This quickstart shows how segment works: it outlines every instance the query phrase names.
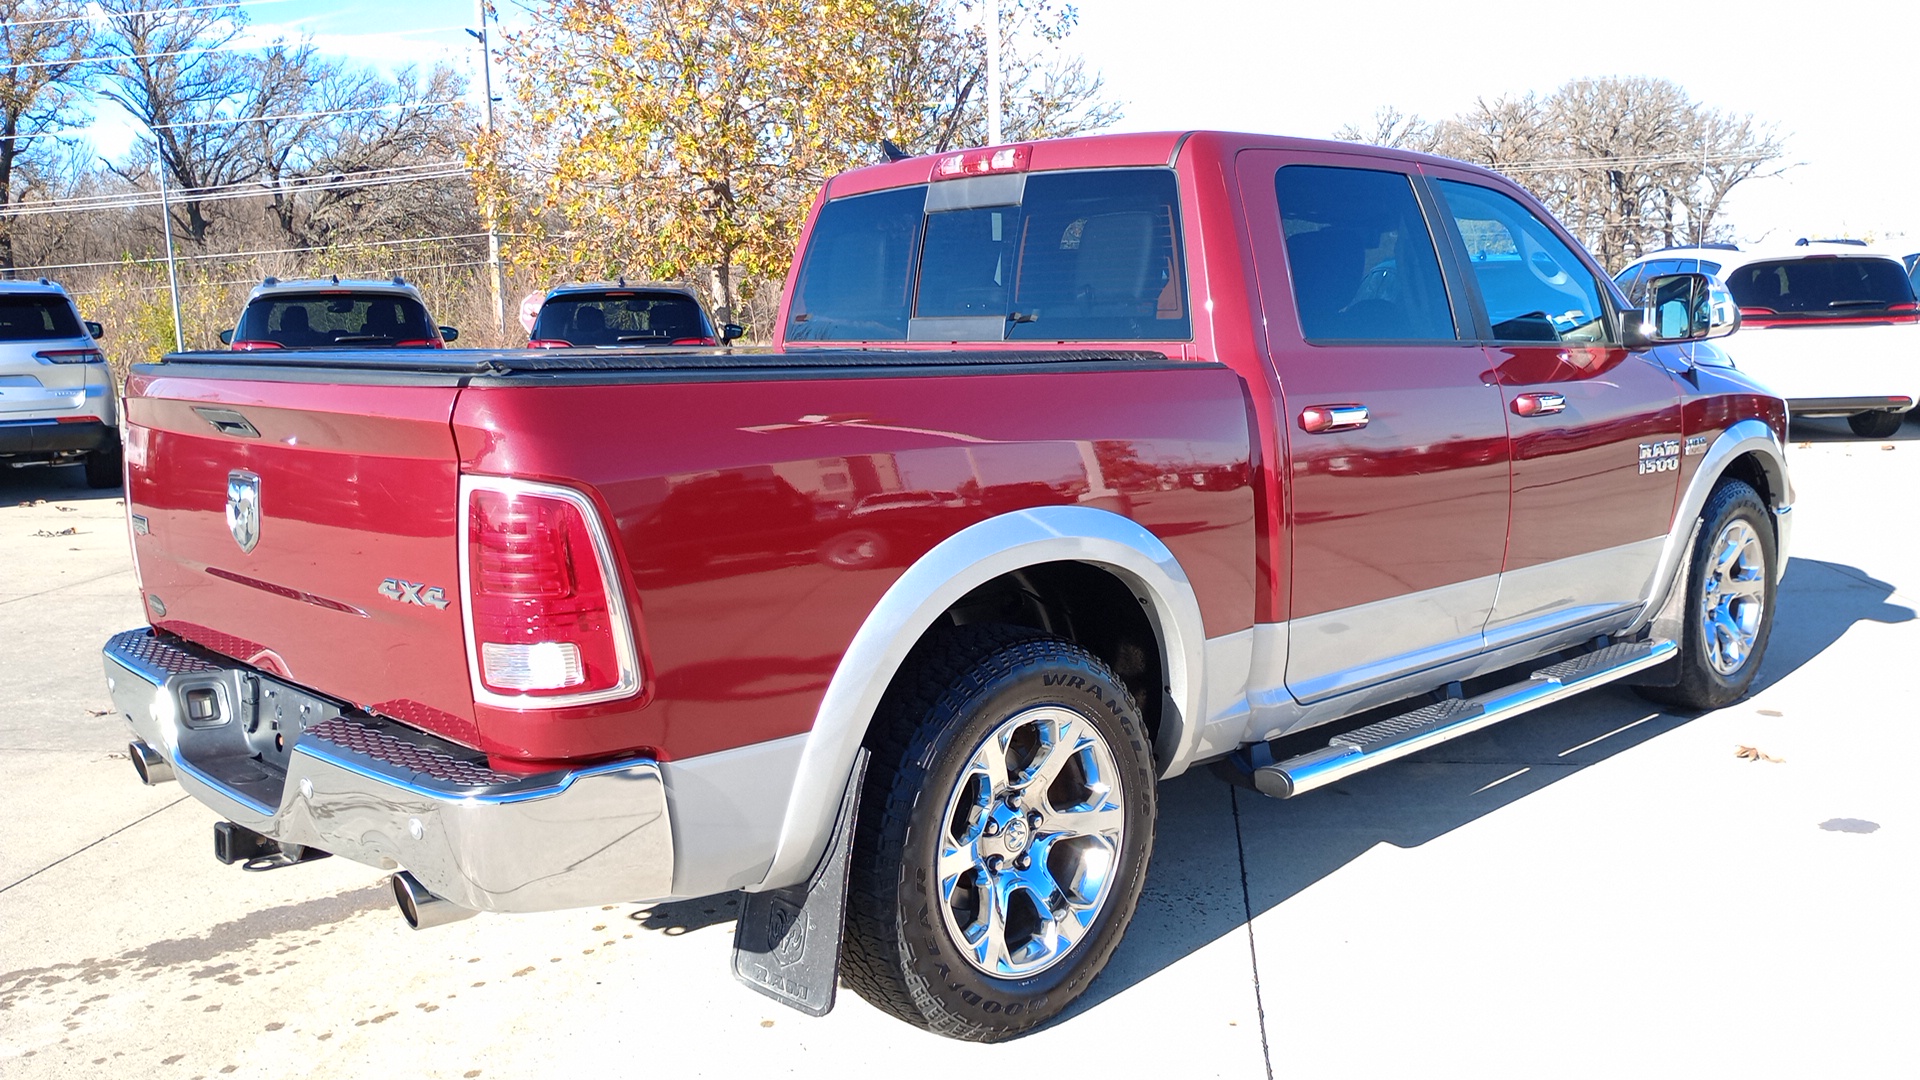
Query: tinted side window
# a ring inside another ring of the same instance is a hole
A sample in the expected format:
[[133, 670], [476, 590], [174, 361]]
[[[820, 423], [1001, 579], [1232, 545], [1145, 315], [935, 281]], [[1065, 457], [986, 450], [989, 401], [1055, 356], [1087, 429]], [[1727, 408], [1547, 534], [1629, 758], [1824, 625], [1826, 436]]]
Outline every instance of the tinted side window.
[[822, 207], [814, 224], [790, 308], [787, 337], [795, 341], [906, 340], [910, 298], [926, 194], [924, 185], [831, 200]]
[[1527, 208], [1504, 193], [1470, 184], [1443, 180], [1436, 182], [1466, 246], [1470, 266], [1496, 340], [1602, 342], [1612, 339], [1598, 284], [1576, 255]]
[[1450, 340], [1457, 336], [1432, 239], [1407, 175], [1392, 172], [1316, 166], [1287, 166], [1277, 170], [1276, 185], [1294, 297], [1304, 337], [1315, 342], [1375, 340]]
[[0, 341], [26, 341], [59, 338], [75, 338], [85, 336], [73, 313], [72, 305], [63, 297], [15, 295], [0, 297]]

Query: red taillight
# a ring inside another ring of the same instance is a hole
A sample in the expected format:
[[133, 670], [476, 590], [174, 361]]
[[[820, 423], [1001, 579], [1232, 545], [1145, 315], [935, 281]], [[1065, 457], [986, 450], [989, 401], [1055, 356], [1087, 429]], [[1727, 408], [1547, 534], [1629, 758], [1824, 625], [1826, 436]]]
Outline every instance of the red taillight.
[[559, 339], [534, 339], [529, 341], [528, 347], [540, 349], [567, 348], [573, 347], [570, 342]]
[[99, 417], [89, 416], [70, 416], [60, 416], [55, 419], [60, 423], [100, 423]]
[[105, 363], [105, 356], [99, 349], [87, 349], [57, 350], [47, 350], [36, 352], [35, 357], [52, 363], [67, 364]]
[[1777, 315], [1777, 312], [1773, 309], [1762, 307], [1749, 307], [1743, 306], [1739, 310], [1743, 318], [1765, 317]]
[[606, 546], [594, 523], [591, 503], [568, 489], [506, 481], [473, 480], [466, 501], [467, 529], [464, 574], [471, 664], [477, 697], [492, 704], [554, 706], [602, 701], [629, 695], [639, 688], [632, 634]]
[[1891, 313], [1911, 313], [1920, 312], [1920, 303], [1914, 302], [1903, 302], [1887, 305], [1886, 310]]
[[1024, 146], [1011, 146], [990, 149], [970, 150], [941, 157], [934, 170], [934, 179], [946, 179], [994, 173], [1021, 172], [1027, 171], [1030, 159], [1029, 147]]
[[671, 344], [677, 346], [714, 346], [718, 344], [714, 338], [702, 336], [680, 338], [672, 340]]
[[394, 348], [444, 348], [444, 342], [437, 338], [432, 339], [414, 339], [395, 341]]
[[261, 340], [236, 340], [231, 343], [231, 350], [240, 351], [273, 350], [284, 349], [283, 345], [277, 342]]

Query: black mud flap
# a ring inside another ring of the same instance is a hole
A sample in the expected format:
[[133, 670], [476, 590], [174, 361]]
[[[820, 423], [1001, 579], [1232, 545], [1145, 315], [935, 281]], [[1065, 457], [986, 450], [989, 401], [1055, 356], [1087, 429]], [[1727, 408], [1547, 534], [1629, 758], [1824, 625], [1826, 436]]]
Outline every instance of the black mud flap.
[[[1649, 625], [1649, 639], [1655, 641], [1672, 641], [1684, 648], [1686, 602], [1692, 569], [1693, 551], [1703, 524], [1696, 519], [1688, 536], [1681, 561], [1661, 605]], [[1684, 666], [1675, 659], [1667, 661], [1622, 680], [1622, 685], [1655, 688], [1671, 687], [1679, 684], [1684, 671]]]
[[733, 968], [735, 977], [763, 994], [810, 1016], [825, 1016], [835, 1005], [849, 864], [858, 799], [869, 757], [867, 749], [860, 749], [841, 802], [828, 848], [807, 884], [744, 895], [734, 940]]

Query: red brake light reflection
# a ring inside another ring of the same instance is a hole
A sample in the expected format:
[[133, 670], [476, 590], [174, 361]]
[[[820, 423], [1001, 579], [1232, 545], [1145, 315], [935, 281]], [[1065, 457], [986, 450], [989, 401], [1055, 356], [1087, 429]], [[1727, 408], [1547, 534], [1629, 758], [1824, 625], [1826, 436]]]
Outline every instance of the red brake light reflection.
[[995, 173], [1023, 172], [1029, 170], [1030, 148], [1023, 145], [966, 151], [945, 156], [940, 159], [934, 170], [934, 179], [946, 179]]

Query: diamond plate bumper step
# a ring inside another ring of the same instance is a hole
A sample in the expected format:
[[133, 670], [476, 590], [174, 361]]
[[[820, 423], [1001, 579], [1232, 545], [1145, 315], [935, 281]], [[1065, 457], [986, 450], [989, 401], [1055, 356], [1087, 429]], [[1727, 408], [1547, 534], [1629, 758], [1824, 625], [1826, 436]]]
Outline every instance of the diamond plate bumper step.
[[1678, 648], [1671, 640], [1612, 644], [1532, 672], [1527, 679], [1469, 699], [1446, 699], [1333, 737], [1326, 748], [1276, 761], [1268, 743], [1253, 744], [1234, 755], [1234, 763], [1260, 793], [1284, 799], [1321, 787], [1361, 771], [1481, 729], [1498, 722], [1670, 660]]

